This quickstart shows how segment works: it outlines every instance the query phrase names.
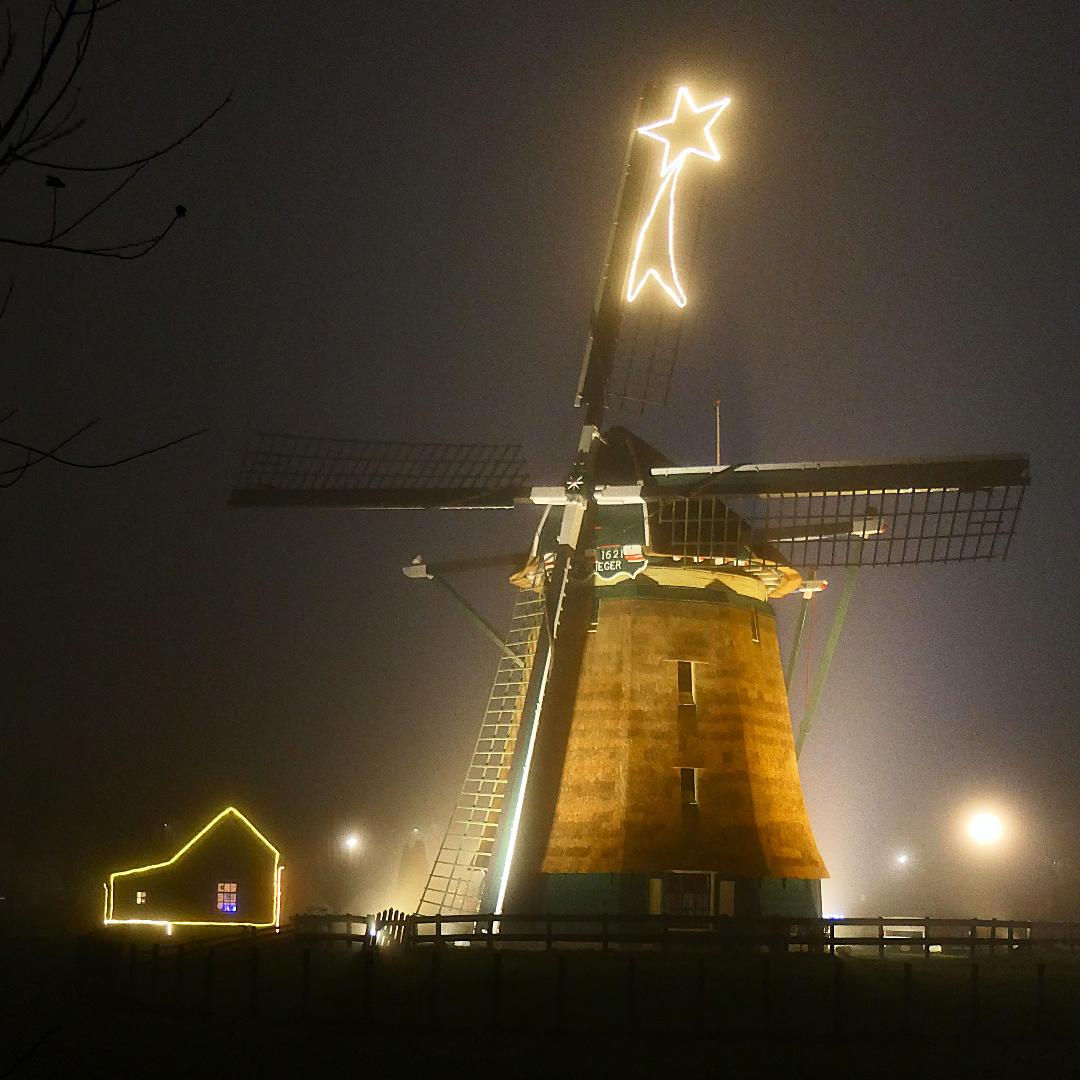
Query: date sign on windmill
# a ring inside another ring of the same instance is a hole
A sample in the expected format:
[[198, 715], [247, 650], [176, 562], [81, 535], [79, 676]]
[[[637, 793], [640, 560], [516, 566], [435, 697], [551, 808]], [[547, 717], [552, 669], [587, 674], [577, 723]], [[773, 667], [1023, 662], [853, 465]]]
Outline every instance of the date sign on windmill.
[[[440, 583], [499, 648], [495, 676], [473, 752], [417, 910], [426, 915], [519, 912], [766, 916], [821, 915], [820, 880], [828, 875], [807, 815], [796, 763], [859, 568], [1004, 559], [1009, 549], [1030, 475], [1027, 455], [996, 453], [932, 459], [819, 460], [792, 463], [678, 464], [621, 425], [606, 425], [610, 409], [637, 411], [665, 403], [676, 366], [686, 307], [718, 289], [716, 281], [692, 280], [694, 222], [680, 185], [691, 164], [721, 158], [713, 132], [730, 99], [692, 94], [688, 88], [647, 87], [631, 126], [611, 237], [574, 398], [582, 424], [562, 482], [531, 483], [518, 445], [409, 443], [262, 433], [251, 447], [230, 505], [432, 510], [496, 509], [539, 514], [530, 551], [430, 564], [420, 555], [403, 569], [407, 579]], [[842, 592], [812, 694], [795, 739], [787, 692], [811, 605], [823, 587], [822, 568], [844, 568]], [[505, 566], [515, 599], [508, 633], [490, 627], [447, 576]], [[776, 605], [800, 602], [795, 633], [784, 665], [777, 636]]]

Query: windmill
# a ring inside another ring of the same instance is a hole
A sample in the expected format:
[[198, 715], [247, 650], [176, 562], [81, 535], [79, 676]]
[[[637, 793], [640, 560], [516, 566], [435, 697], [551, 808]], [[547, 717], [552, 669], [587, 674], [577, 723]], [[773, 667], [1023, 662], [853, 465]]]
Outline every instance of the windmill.
[[[509, 579], [518, 590], [507, 637], [482, 624], [501, 648], [498, 668], [465, 781], [420, 902], [420, 912], [467, 915], [482, 911], [745, 913], [820, 914], [820, 880], [828, 875], [811, 831], [799, 780], [786, 689], [806, 611], [823, 584], [815, 570], [1005, 558], [1030, 474], [1026, 456], [679, 466], [622, 426], [603, 428], [606, 409], [662, 404], [667, 396], [689, 295], [678, 271], [686, 239], [683, 175], [720, 159], [712, 130], [729, 103], [725, 97], [699, 106], [688, 89], [649, 87], [631, 131], [612, 232], [574, 402], [584, 420], [565, 480], [553, 486], [530, 485], [518, 445], [391, 443], [261, 433], [250, 448], [230, 506], [439, 509], [538, 507], [541, 513], [531, 550]], [[795, 649], [784, 672], [776, 633], [775, 602], [800, 593], [804, 597]], [[405, 568], [406, 577], [443, 583], [447, 572], [504, 561], [491, 558], [432, 567], [419, 558]]]

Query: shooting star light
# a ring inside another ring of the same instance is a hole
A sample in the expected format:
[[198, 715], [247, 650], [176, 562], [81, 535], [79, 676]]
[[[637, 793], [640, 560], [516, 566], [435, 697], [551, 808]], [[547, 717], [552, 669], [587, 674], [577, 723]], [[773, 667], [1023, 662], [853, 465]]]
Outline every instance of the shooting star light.
[[[674, 253], [675, 199], [678, 178], [690, 156], [699, 156], [713, 162], [720, 161], [720, 153], [712, 137], [711, 128], [730, 101], [729, 96], [699, 107], [695, 104], [688, 87], [679, 87], [670, 118], [638, 128], [638, 133], [663, 143], [664, 150], [659, 173], [660, 182], [635, 242], [625, 298], [634, 303], [650, 276], [679, 308], [686, 307], [687, 297], [677, 273]], [[666, 218], [666, 245], [661, 256], [654, 258], [654, 251], [664, 243], [664, 237], [658, 238], [654, 224], [662, 225]]]

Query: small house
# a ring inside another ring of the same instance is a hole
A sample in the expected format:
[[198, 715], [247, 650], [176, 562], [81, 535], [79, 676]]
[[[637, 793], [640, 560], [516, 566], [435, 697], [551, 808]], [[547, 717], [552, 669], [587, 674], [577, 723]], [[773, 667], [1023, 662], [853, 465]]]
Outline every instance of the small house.
[[159, 925], [171, 934], [173, 926], [211, 926], [268, 927], [281, 925], [283, 864], [280, 853], [243, 813], [232, 806], [221, 811], [167, 860], [111, 873], [105, 885], [104, 925], [128, 924]]

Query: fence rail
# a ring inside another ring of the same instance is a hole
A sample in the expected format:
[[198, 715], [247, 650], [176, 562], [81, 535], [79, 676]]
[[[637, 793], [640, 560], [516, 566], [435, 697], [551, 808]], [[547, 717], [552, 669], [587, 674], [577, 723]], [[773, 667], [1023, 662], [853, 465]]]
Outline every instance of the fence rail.
[[453, 945], [496, 947], [538, 945], [550, 949], [561, 945], [602, 948], [631, 946], [687, 949], [744, 948], [782, 952], [826, 952], [835, 955], [837, 949], [874, 948], [882, 958], [889, 951], [922, 951], [926, 956], [939, 952], [1008, 955], [1040, 948], [1080, 949], [1080, 924], [969, 918], [852, 917], [823, 919], [777, 916], [754, 918], [722, 916], [531, 914], [411, 915], [386, 910], [375, 915], [295, 915], [292, 927], [301, 939], [309, 941], [337, 941], [369, 948], [400, 946], [407, 948]]

